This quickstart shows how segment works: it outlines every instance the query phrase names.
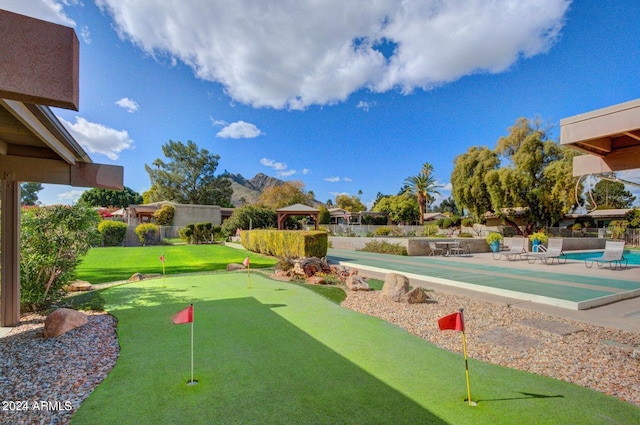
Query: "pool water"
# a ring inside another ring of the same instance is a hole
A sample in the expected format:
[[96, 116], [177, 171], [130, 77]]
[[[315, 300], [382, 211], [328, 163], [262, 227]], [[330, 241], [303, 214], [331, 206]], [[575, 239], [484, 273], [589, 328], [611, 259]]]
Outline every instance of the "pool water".
[[[573, 260], [583, 260], [589, 258], [600, 257], [604, 251], [591, 251], [593, 252], [567, 253], [565, 258]], [[640, 265], [640, 250], [624, 250], [624, 258], [628, 260], [628, 265]]]

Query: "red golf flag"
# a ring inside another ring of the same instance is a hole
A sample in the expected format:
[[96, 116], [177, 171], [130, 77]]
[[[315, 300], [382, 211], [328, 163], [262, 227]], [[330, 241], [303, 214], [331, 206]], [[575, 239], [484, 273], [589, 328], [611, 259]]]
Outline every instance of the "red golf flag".
[[192, 323], [193, 321], [193, 305], [190, 305], [190, 306], [182, 310], [175, 314], [172, 320], [174, 324], [179, 324]]
[[243, 265], [248, 268], [250, 263], [249, 257], [247, 256], [243, 262]]
[[458, 312], [443, 317], [438, 319], [438, 323], [440, 330], [451, 330], [460, 331], [464, 332], [464, 323], [462, 313]]
[[159, 259], [163, 264], [165, 260], [164, 255], [161, 255], [159, 258]]

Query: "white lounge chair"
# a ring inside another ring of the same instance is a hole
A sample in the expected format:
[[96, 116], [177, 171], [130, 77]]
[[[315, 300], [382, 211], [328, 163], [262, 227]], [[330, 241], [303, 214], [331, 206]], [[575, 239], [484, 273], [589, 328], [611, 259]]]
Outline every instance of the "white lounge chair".
[[498, 260], [502, 258], [503, 256], [507, 258], [507, 260], [515, 260], [516, 256], [519, 256], [522, 260], [522, 255], [527, 253], [524, 247], [525, 242], [525, 238], [512, 238], [509, 250], [500, 252], [494, 253], [493, 254], [494, 259]]
[[[527, 253], [527, 259], [530, 264], [536, 263], [534, 262], [539, 259], [543, 262], [547, 264], [552, 264], [557, 259], [558, 263], [562, 264], [566, 263], [566, 257], [563, 251], [562, 252], [563, 239], [559, 238], [551, 238], [548, 242], [548, 247], [545, 248], [543, 245], [538, 245], [538, 252], [531, 252]], [[548, 261], [551, 260], [551, 263]]]
[[585, 266], [588, 268], [592, 268], [594, 261], [599, 268], [607, 264], [613, 271], [617, 268], [623, 269], [627, 267], [627, 260], [624, 256], [624, 250], [625, 242], [606, 241], [605, 249], [601, 257], [594, 257], [585, 259]]

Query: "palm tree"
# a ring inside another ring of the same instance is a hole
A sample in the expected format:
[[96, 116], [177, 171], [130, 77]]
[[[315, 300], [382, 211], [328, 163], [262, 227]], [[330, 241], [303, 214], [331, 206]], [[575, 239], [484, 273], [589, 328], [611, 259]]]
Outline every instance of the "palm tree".
[[434, 184], [437, 182], [433, 174], [433, 166], [427, 162], [423, 165], [421, 172], [417, 175], [408, 177], [405, 181], [406, 187], [406, 192], [416, 197], [420, 211], [420, 216], [419, 221], [422, 226], [424, 223], [424, 214], [426, 210], [426, 206], [432, 203], [435, 199], [434, 194], [441, 195], [436, 189], [444, 186]]

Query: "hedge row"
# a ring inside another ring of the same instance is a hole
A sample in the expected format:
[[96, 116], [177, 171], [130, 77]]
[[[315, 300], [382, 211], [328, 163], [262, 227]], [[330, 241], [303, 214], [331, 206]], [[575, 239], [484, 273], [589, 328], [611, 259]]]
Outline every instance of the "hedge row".
[[254, 230], [243, 230], [241, 233], [241, 241], [243, 246], [250, 251], [256, 252], [271, 256], [282, 258], [320, 257], [321, 258], [326, 256], [328, 247], [328, 233], [320, 231], [296, 231], [265, 229], [256, 229]]

